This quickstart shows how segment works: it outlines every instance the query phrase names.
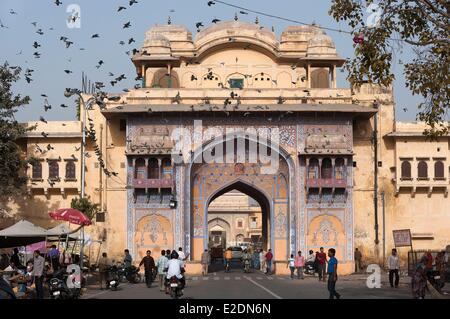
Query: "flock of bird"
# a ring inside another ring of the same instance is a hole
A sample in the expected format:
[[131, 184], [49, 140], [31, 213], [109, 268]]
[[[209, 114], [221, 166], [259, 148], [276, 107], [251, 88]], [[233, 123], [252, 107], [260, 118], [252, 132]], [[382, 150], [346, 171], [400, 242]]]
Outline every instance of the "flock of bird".
[[[263, 106], [242, 106], [240, 96], [236, 92], [232, 91], [229, 97], [224, 99], [223, 106], [223, 112], [229, 116], [230, 114], [229, 106], [231, 105], [233, 110], [242, 110], [244, 118], [250, 116], [252, 112], [260, 109], [269, 108], [267, 105]], [[93, 142], [94, 151], [102, 168], [107, 176], [117, 176], [117, 173], [109, 171], [106, 167], [103, 158], [103, 154], [98, 146], [96, 134], [92, 120], [90, 120], [87, 130], [89, 139]], [[94, 83], [97, 91], [96, 103], [101, 107], [105, 107], [103, 99], [107, 97], [106, 93], [100, 91], [105, 87], [104, 83], [99, 81]], [[122, 81], [127, 79], [126, 74], [115, 75], [114, 73], [108, 71], [109, 84], [113, 87]], [[36, 59], [42, 58], [42, 42], [38, 39], [31, 44], [34, 49], [32, 56]], [[62, 35], [58, 39], [67, 50], [73, 48], [77, 45], [69, 37]], [[126, 5], [119, 6], [116, 11], [119, 14], [133, 6], [138, 4], [138, 0], [129, 0]], [[35, 70], [31, 68], [26, 68], [24, 72], [24, 79], [29, 85], [33, 80], [33, 74]], [[43, 102], [43, 111], [47, 112], [52, 109], [52, 105], [49, 103], [47, 94], [42, 94]], [[35, 33], [40, 37], [45, 35], [44, 29], [40, 26], [38, 22], [33, 21], [32, 24], [35, 29]], [[210, 111], [220, 110], [219, 106], [210, 104], [208, 98], [204, 98], [203, 105]], [[49, 143], [44, 149], [36, 144], [36, 153], [43, 153], [53, 150], [53, 146]], [[122, 46], [135, 44], [136, 40], [132, 37], [118, 42]], [[76, 22], [80, 18], [79, 14], [75, 12], [70, 15], [67, 20], [70, 22]], [[179, 91], [172, 99], [172, 103], [180, 104], [183, 101]], [[130, 20], [122, 23], [122, 29], [129, 29], [133, 26]], [[134, 55], [140, 51], [136, 47], [125, 52], [129, 56]], [[103, 68], [106, 63], [102, 58], [95, 65], [96, 69]], [[210, 80], [214, 79], [214, 73], [212, 68], [209, 68], [206, 77]], [[201, 21], [194, 23], [198, 32], [204, 27], [204, 23]], [[93, 40], [101, 38], [100, 33], [93, 33], [89, 39]], [[9, 28], [0, 18], [0, 30]], [[230, 83], [218, 83], [218, 86], [224, 88], [230, 88]], [[279, 104], [284, 104], [286, 99], [279, 95], [277, 102]], [[65, 68], [63, 73], [70, 75], [74, 73], [70, 68]], [[205, 110], [205, 108], [197, 108], [193, 104], [190, 111]], [[64, 3], [59, 0], [55, 0], [54, 3], [58, 8]], [[279, 120], [292, 112], [288, 111], [278, 116]], [[42, 123], [48, 123], [42, 114], [39, 119]], [[44, 138], [48, 138], [49, 134], [44, 131], [40, 133]], [[18, 15], [20, 14], [12, 9], [8, 12], [12, 15]], [[216, 4], [213, 0], [206, 3], [210, 7]], [[191, 81], [198, 81], [197, 76], [191, 75]], [[240, 10], [239, 14], [248, 16], [248, 12]], [[307, 78], [303, 76], [296, 81], [304, 82]], [[222, 20], [215, 18], [210, 22], [217, 23]], [[309, 90], [304, 90], [305, 96], [310, 96]], [[292, 71], [297, 68], [297, 63], [291, 66]], [[67, 104], [60, 104], [60, 108], [67, 108]], [[232, 42], [237, 40], [231, 36], [228, 40]], [[137, 90], [141, 86], [137, 84], [133, 87]], [[273, 121], [272, 117], [267, 117], [268, 122]], [[252, 44], [248, 44], [244, 49], [249, 49]], [[188, 63], [194, 64], [199, 62], [194, 60]], [[79, 47], [79, 51], [85, 51], [85, 48]], [[246, 78], [251, 78], [253, 75], [245, 75]], [[135, 81], [143, 79], [136, 76]], [[129, 92], [129, 89], [123, 89], [124, 92]], [[150, 114], [152, 110], [149, 106], [148, 110]], [[276, 80], [270, 80], [276, 85]], [[86, 151], [85, 156], [91, 156]], [[176, 12], [173, 9], [169, 12]], [[237, 13], [234, 19], [237, 20]], [[298, 82], [291, 82], [295, 85]], [[71, 58], [67, 60], [71, 63]], [[263, 92], [258, 88], [258, 92]], [[52, 27], [48, 30], [54, 30]], [[22, 54], [22, 50], [18, 54]]]

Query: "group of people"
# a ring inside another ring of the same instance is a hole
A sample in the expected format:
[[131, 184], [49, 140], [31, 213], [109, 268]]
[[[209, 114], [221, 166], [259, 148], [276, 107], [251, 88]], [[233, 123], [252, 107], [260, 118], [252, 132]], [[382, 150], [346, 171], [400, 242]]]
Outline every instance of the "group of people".
[[[19, 252], [18, 248], [14, 248], [12, 253], [8, 260], [3, 257], [1, 270], [2, 269], [1, 283], [4, 289], [0, 289], [0, 293], [5, 294], [7, 290], [15, 295], [12, 297], [23, 298], [31, 298], [44, 299], [44, 284], [52, 275], [56, 271], [72, 263], [72, 255], [64, 250], [60, 252], [56, 245], [52, 245], [50, 249], [44, 254], [38, 250], [34, 250], [32, 258], [22, 261]], [[6, 268], [3, 264], [7, 264]]]
[[[266, 253], [261, 249], [257, 249], [253, 250], [250, 246], [248, 249], [243, 249], [242, 254], [241, 260], [244, 265], [247, 260], [250, 264], [250, 268], [257, 269], [262, 271], [269, 275], [272, 273], [272, 266], [273, 254], [270, 248]], [[226, 273], [231, 267], [231, 263], [233, 259], [233, 255], [232, 248], [230, 247], [223, 252], [223, 260], [224, 266]], [[211, 261], [210, 255], [208, 250], [205, 250], [202, 256], [202, 272], [205, 276], [207, 273], [207, 268]]]
[[[143, 267], [146, 286], [150, 288], [157, 276], [159, 290], [162, 292], [169, 293], [167, 287], [167, 281], [174, 276], [176, 276], [184, 289], [185, 283], [185, 279], [183, 274], [185, 271], [185, 261], [187, 258], [181, 247], [177, 251], [168, 249], [166, 250], [162, 250], [159, 257], [156, 262], [152, 256], [152, 252], [150, 250], [146, 250], [146, 254], [139, 263], [139, 268]], [[114, 263], [108, 258], [107, 253], [103, 253], [101, 258], [99, 259], [98, 263], [100, 287], [103, 291], [103, 282], [106, 283], [107, 269]], [[124, 249], [123, 263], [125, 268], [130, 268], [133, 264], [133, 259], [128, 249]]]

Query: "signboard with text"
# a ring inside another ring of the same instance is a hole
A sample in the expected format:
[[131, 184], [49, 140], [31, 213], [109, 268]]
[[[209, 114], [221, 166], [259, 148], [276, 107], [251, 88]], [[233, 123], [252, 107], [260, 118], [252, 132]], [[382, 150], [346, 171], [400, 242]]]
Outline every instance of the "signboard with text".
[[393, 230], [393, 235], [394, 239], [395, 247], [399, 247], [412, 246], [411, 236], [411, 232], [410, 229], [405, 229], [401, 230]]

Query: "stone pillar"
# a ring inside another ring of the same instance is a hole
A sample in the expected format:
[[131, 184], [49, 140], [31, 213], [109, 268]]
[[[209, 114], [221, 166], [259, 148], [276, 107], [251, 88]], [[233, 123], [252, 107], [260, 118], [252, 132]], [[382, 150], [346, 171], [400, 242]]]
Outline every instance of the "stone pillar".
[[312, 83], [311, 74], [311, 66], [308, 62], [307, 67], [307, 79], [308, 81], [307, 88], [311, 88], [311, 81]]

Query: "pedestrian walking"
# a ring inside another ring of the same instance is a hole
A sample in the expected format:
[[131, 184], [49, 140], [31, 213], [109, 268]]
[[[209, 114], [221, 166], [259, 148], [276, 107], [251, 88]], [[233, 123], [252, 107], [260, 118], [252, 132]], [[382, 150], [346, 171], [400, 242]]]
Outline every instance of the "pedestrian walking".
[[269, 249], [265, 256], [266, 268], [266, 274], [270, 275], [272, 271], [272, 262], [273, 256], [272, 251], [273, 250]]
[[229, 247], [225, 252], [224, 256], [225, 260], [225, 271], [227, 272], [231, 269], [232, 253], [231, 247]]
[[335, 249], [331, 248], [328, 251], [328, 257], [330, 258], [328, 262], [327, 272], [328, 276], [328, 287], [329, 295], [330, 293], [329, 299], [334, 299], [334, 296], [335, 297], [340, 300], [341, 296], [337, 291], [336, 293], [337, 272], [338, 261], [335, 256], [336, 252]]
[[260, 258], [259, 254], [260, 254], [258, 250], [256, 248], [253, 253], [252, 259], [253, 263], [253, 268], [256, 269], [260, 269]]
[[295, 259], [293, 254], [291, 254], [289, 260], [288, 258], [287, 267], [289, 267], [291, 274], [291, 279], [294, 279], [295, 265]]
[[165, 282], [166, 270], [169, 259], [166, 257], [166, 251], [164, 250], [161, 251], [161, 255], [159, 258], [157, 262], [158, 275], [159, 289], [161, 292], [165, 291]]
[[324, 251], [324, 247], [320, 247], [320, 252], [316, 254], [317, 265], [319, 276], [319, 281], [323, 280], [325, 283], [326, 279], [326, 269], [327, 257]]
[[265, 253], [263, 249], [261, 249], [259, 254], [260, 264], [260, 270], [263, 271], [264, 271], [265, 267]]
[[205, 276], [208, 274], [208, 267], [210, 263], [210, 255], [207, 249], [206, 248], [202, 254], [201, 258], [202, 270], [202, 275]]
[[100, 257], [98, 263], [99, 272], [100, 290], [103, 290], [103, 282], [105, 282], [105, 288], [109, 288], [107, 286], [107, 279], [106, 277], [107, 273], [107, 269], [110, 265], [111, 267], [111, 261], [108, 259], [107, 254], [108, 253], [104, 252], [103, 251], [101, 259]]
[[[392, 249], [391, 254], [388, 258], [387, 264], [389, 271], [389, 280], [391, 288], [398, 288], [399, 282], [399, 270], [400, 266], [399, 262], [399, 258], [397, 254], [397, 250], [395, 249], [396, 248]], [[395, 283], [394, 280], [394, 276], [395, 278]]]
[[36, 289], [37, 299], [43, 299], [44, 297], [43, 285], [44, 275], [44, 269], [45, 259], [40, 255], [40, 251], [39, 250], [35, 250], [33, 256], [34, 256], [33, 261], [33, 273], [34, 281]]
[[51, 248], [48, 253], [49, 258], [54, 271], [56, 271], [58, 270], [60, 266], [59, 261], [60, 258], [59, 254], [60, 254], [58, 249], [57, 249], [56, 245], [52, 245]]
[[124, 252], [124, 257], [123, 261], [125, 269], [126, 268], [130, 268], [132, 264], [132, 256], [130, 254], [128, 249], [125, 249]]
[[355, 273], [361, 272], [362, 270], [362, 254], [359, 250], [358, 248], [355, 248], [354, 256], [355, 264]]
[[427, 285], [426, 270], [426, 264], [427, 260], [422, 258], [421, 262], [417, 265], [414, 273], [412, 278], [411, 285], [413, 297], [415, 299], [424, 299], [425, 297], [426, 289]]
[[143, 264], [144, 265], [145, 275], [145, 281], [148, 289], [149, 288], [150, 288], [153, 281], [153, 271], [156, 271], [156, 268], [155, 263], [150, 250], [146, 250], [146, 256], [142, 259], [139, 265], [140, 268]]
[[300, 251], [298, 251], [297, 255], [295, 258], [295, 262], [294, 264], [297, 271], [297, 278], [300, 279], [304, 279], [304, 273], [305, 259], [303, 255], [302, 257], [302, 252]]

